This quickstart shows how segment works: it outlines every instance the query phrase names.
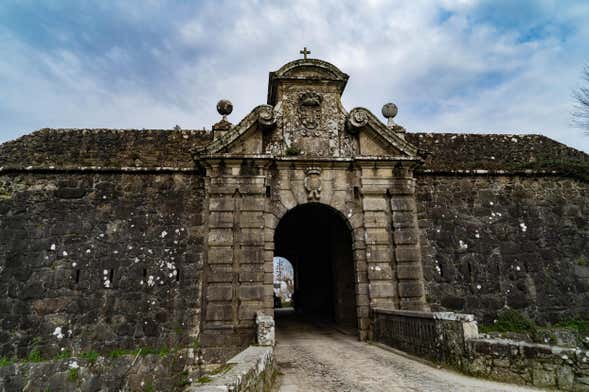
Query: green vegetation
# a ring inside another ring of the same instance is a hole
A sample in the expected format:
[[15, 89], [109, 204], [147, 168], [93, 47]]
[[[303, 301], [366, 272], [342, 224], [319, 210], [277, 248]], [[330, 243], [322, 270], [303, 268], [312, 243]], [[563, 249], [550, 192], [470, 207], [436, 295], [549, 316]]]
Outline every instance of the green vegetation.
[[206, 376], [202, 376], [197, 379], [197, 383], [203, 384], [205, 383], [209, 383], [213, 381], [214, 380], [210, 377], [205, 375]]
[[497, 332], [507, 332], [528, 333], [533, 336], [536, 336], [538, 328], [536, 324], [518, 311], [511, 309], [505, 309], [498, 313], [496, 322], [490, 325], [481, 325], [479, 328], [482, 333]]
[[106, 356], [112, 359], [118, 358], [127, 355], [137, 355], [141, 356], [152, 355], [159, 355], [160, 357], [164, 357], [176, 351], [175, 349], [171, 349], [167, 347], [154, 348], [146, 347], [147, 348], [129, 349], [115, 349], [109, 352]]
[[195, 351], [199, 350], [200, 346], [200, 343], [198, 339], [194, 339], [192, 343], [192, 347]]
[[79, 378], [79, 369], [77, 368], [71, 368], [68, 372], [68, 377], [67, 377], [69, 381], [74, 382], [78, 380]]
[[39, 362], [43, 361], [40, 350], [36, 348], [29, 353], [29, 354], [25, 361], [26, 362]]
[[14, 362], [6, 357], [0, 357], [0, 368], [3, 367], [8, 366], [13, 364]]
[[221, 366], [220, 366], [216, 369], [215, 370], [210, 372], [209, 374], [212, 375], [216, 375], [224, 373], [231, 369], [233, 366], [233, 364], [225, 364]]
[[567, 329], [573, 331], [582, 336], [589, 336], [589, 320], [583, 319], [571, 319], [564, 321], [545, 327], [541, 327], [528, 318], [517, 311], [512, 309], [505, 309], [498, 314], [496, 322], [490, 325], [479, 325], [480, 332], [485, 333], [499, 332], [500, 333], [518, 333], [527, 334], [532, 341], [542, 343], [557, 344], [557, 338], [554, 332], [555, 329]]
[[296, 146], [290, 146], [286, 148], [285, 153], [286, 156], [296, 156], [301, 154], [301, 149]]
[[155, 392], [155, 388], [153, 384], [150, 382], [149, 382], [145, 384], [144, 389], [145, 392]]
[[[67, 350], [62, 351], [52, 358], [43, 358], [40, 349], [35, 346], [40, 342], [34, 340], [35, 347], [30, 352], [26, 358], [12, 360], [6, 357], [0, 357], [0, 367], [8, 366], [15, 363], [40, 362], [52, 360], [62, 360], [75, 357], [85, 360], [92, 364], [96, 363], [101, 354], [94, 350], [83, 352], [76, 356], [73, 355], [71, 351]], [[127, 355], [138, 356], [157, 355], [163, 358], [168, 356], [177, 352], [176, 348], [161, 347], [157, 348], [149, 348], [123, 349], [115, 349], [107, 353], [105, 356], [110, 359], [115, 359]], [[198, 341], [196, 339], [193, 343], [194, 348], [198, 348]], [[176, 357], [171, 360], [175, 361]]]
[[71, 352], [68, 350], [63, 350], [65, 351], [61, 351], [58, 355], [54, 358], [58, 360], [67, 359], [71, 357]]
[[88, 352], [84, 352], [80, 354], [80, 358], [84, 359], [93, 364], [94, 363], [96, 362], [99, 356], [99, 353], [95, 351], [90, 351]]
[[9, 186], [5, 183], [0, 183], [0, 200], [4, 200], [11, 199], [12, 197], [12, 191], [6, 187]]
[[189, 375], [188, 371], [182, 371], [178, 376], [176, 383], [175, 382], [176, 387], [181, 388], [185, 387], [189, 385], [190, 385], [189, 376]]
[[587, 266], [589, 265], [589, 261], [586, 257], [582, 255], [577, 260], [577, 265], [582, 266]]
[[574, 319], [571, 319], [558, 323], [554, 325], [555, 327], [564, 328], [576, 331], [581, 334], [589, 336], [589, 320]]
[[160, 348], [144, 348], [140, 349], [139, 355], [143, 356], [148, 355], [157, 355], [161, 357], [164, 357], [169, 355], [170, 354], [175, 352], [175, 349], [170, 349], [166, 347], [162, 347]]
[[111, 351], [107, 354], [107, 358], [114, 359], [119, 358], [123, 356], [130, 355], [137, 355], [141, 349], [137, 350], [123, 349], [115, 349]]

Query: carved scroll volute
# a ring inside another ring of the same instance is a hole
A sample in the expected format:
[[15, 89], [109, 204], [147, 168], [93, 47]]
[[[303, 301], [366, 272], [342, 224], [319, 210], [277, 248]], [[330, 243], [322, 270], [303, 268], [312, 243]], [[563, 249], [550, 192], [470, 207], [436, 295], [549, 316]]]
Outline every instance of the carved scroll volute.
[[352, 109], [348, 116], [346, 123], [346, 128], [350, 134], [354, 134], [358, 133], [359, 129], [367, 125], [368, 121], [368, 113], [366, 109], [360, 108]]
[[258, 120], [259, 123], [262, 128], [267, 129], [273, 128], [276, 124], [276, 117], [274, 112], [274, 108], [270, 105], [264, 105], [259, 109]]

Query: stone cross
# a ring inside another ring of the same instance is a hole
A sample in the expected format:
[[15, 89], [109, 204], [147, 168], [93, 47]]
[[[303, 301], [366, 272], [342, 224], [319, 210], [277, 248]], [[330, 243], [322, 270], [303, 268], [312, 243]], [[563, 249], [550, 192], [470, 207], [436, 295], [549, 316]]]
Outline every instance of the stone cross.
[[307, 55], [311, 53], [312, 52], [306, 49], [308, 48], [304, 47], [304, 49], [300, 51], [301, 52], [299, 53], [304, 55], [304, 59], [307, 59]]

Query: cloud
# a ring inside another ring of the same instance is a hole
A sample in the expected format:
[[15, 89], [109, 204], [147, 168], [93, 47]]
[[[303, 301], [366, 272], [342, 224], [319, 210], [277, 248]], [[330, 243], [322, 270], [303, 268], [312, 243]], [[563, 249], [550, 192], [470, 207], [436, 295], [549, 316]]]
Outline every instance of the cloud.
[[260, 0], [240, 1], [163, 2], [154, 0], [140, 2], [57, 2], [7, 1], [0, 6], [0, 43], [3, 48], [0, 73], [0, 143], [41, 127], [171, 128], [178, 123], [183, 129], [208, 127], [219, 119], [214, 106], [219, 98], [232, 99], [235, 109], [230, 118], [234, 123], [266, 99], [268, 72], [297, 57], [302, 46], [310, 47], [313, 56], [332, 62], [351, 76], [343, 99], [346, 107], [364, 106], [378, 114], [383, 103], [394, 100], [400, 108], [398, 122], [415, 131], [539, 133], [589, 152], [589, 138], [571, 125], [570, 114], [573, 109], [572, 90], [578, 85], [583, 65], [588, 61], [583, 50], [589, 38], [589, 5], [583, 1], [510, 1], [442, 0], [435, 3], [423, 0], [396, 2], [309, 1], [275, 2]]

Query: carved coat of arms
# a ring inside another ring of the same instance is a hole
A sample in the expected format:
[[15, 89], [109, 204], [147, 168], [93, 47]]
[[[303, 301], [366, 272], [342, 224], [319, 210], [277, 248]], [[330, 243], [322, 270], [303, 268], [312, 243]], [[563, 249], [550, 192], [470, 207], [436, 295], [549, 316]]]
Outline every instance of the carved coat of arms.
[[298, 111], [298, 115], [301, 123], [305, 129], [310, 130], [314, 130], [319, 126], [321, 118], [321, 97], [319, 94], [312, 92], [304, 92], [299, 99]]
[[306, 168], [305, 173], [304, 186], [307, 192], [308, 196], [308, 200], [320, 200], [321, 186], [321, 169], [316, 167]]

